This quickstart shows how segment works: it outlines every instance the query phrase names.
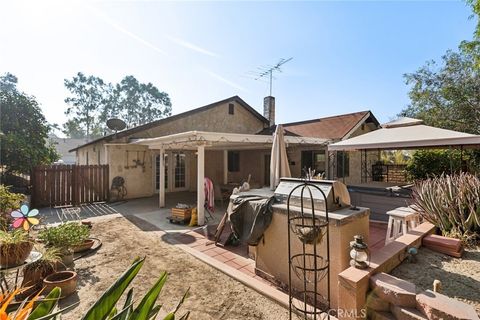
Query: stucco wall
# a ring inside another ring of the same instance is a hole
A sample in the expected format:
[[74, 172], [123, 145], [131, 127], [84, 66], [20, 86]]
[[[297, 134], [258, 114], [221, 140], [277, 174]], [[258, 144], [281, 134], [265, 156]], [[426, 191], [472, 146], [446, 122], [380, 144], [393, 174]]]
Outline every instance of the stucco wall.
[[[349, 242], [353, 240], [354, 235], [358, 234], [363, 236], [365, 241], [368, 242], [369, 232], [369, 209], [361, 208], [361, 211], [353, 213], [347, 209], [342, 209], [342, 214], [351, 215], [347, 223], [337, 223], [337, 220], [331, 219], [329, 226], [330, 262], [330, 300], [332, 308], [336, 308], [338, 304], [338, 274], [349, 267]], [[279, 207], [274, 205], [272, 220], [270, 225], [265, 231], [263, 239], [256, 248], [256, 269], [275, 282], [284, 285], [288, 285], [288, 276], [289, 266], [288, 259], [287, 216], [284, 209], [276, 209]], [[291, 248], [292, 254], [301, 253], [301, 242], [292, 234]], [[302, 290], [303, 286], [303, 282], [292, 272], [292, 285], [297, 290]], [[326, 244], [324, 240], [323, 242], [317, 245], [318, 254], [326, 258]], [[326, 278], [318, 284], [318, 289], [321, 294], [326, 294]], [[307, 250], [312, 250], [312, 246], [307, 246]]]
[[[205, 153], [205, 168], [204, 175], [212, 180], [214, 184], [223, 184], [223, 151], [218, 151], [207, 150]], [[189, 167], [190, 180], [190, 184], [189, 191], [196, 191], [197, 187], [197, 157], [193, 152], [189, 161], [190, 169]]]
[[[118, 146], [107, 145], [107, 156], [110, 172], [110, 182], [115, 176], [120, 176], [124, 178], [127, 191], [126, 199], [150, 196], [154, 194], [153, 185], [153, 172], [152, 161], [153, 157], [151, 151], [144, 146], [134, 145], [116, 145]], [[135, 165], [134, 160], [140, 160], [140, 162], [144, 162], [144, 165]], [[127, 151], [128, 153], [128, 163], [127, 160]]]
[[[228, 102], [203, 111], [196, 112], [178, 119], [165, 122], [153, 128], [147, 129], [131, 135], [130, 137], [141, 138], [148, 138], [164, 136], [172, 134], [190, 131], [226, 132], [231, 133], [243, 133], [254, 134], [263, 129], [265, 125], [263, 122], [236, 102], [229, 102], [234, 104], [234, 115], [229, 114], [229, 104]], [[120, 139], [123, 142], [127, 142], [129, 137]]]
[[[290, 164], [290, 168], [292, 177], [300, 178], [303, 175], [301, 157], [302, 151], [326, 151], [326, 147], [318, 146], [305, 147], [295, 146], [297, 147], [287, 148], [287, 154]], [[328, 169], [328, 158], [326, 157], [325, 165]]]
[[[93, 165], [106, 164], [105, 159], [105, 149], [103, 143], [97, 143], [77, 150], [76, 157], [76, 163], [82, 165]], [[88, 157], [88, 162], [87, 160]]]
[[264, 161], [265, 154], [269, 154], [271, 152], [268, 150], [239, 150], [240, 158], [240, 167], [238, 172], [228, 172], [228, 182], [242, 182], [247, 180], [249, 173], [251, 176], [250, 182], [252, 187], [260, 187], [264, 185], [264, 180], [263, 176], [265, 159]]

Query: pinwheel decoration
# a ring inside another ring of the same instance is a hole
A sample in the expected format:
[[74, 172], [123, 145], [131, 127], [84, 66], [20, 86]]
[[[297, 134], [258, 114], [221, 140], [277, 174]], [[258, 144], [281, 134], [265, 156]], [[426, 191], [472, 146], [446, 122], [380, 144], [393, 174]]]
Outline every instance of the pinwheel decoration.
[[12, 224], [14, 228], [19, 228], [23, 226], [23, 229], [27, 231], [30, 229], [30, 225], [35, 225], [39, 224], [39, 222], [38, 218], [35, 218], [39, 213], [38, 209], [34, 209], [30, 210], [28, 205], [23, 204], [20, 208], [20, 210], [16, 210], [11, 213], [11, 215], [14, 219], [13, 224]]

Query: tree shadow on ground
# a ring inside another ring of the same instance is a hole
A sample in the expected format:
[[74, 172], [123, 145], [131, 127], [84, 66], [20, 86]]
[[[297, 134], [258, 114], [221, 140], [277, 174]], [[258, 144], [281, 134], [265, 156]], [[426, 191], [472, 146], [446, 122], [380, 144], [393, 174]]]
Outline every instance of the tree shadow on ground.
[[123, 217], [129, 221], [137, 227], [143, 231], [148, 231], [146, 232], [155, 231], [161, 231], [161, 229], [153, 224], [145, 220], [133, 215], [124, 215]]

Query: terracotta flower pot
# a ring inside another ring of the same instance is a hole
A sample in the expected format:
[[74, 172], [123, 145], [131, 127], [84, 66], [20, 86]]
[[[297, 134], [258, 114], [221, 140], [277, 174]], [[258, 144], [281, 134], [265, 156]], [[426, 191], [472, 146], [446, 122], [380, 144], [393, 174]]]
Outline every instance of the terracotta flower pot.
[[33, 242], [26, 241], [21, 243], [13, 244], [0, 244], [0, 268], [8, 268], [18, 266], [23, 264], [28, 257], [33, 248]]
[[86, 239], [83, 243], [79, 245], [72, 248], [74, 253], [77, 253], [82, 252], [88, 250], [94, 245], [95, 241], [94, 239]]
[[76, 291], [77, 281], [78, 277], [76, 272], [72, 271], [60, 271], [62, 272], [57, 272], [50, 275], [46, 277], [43, 282], [45, 289], [45, 294], [47, 294], [56, 287], [59, 287], [61, 290], [61, 298], [68, 297]]

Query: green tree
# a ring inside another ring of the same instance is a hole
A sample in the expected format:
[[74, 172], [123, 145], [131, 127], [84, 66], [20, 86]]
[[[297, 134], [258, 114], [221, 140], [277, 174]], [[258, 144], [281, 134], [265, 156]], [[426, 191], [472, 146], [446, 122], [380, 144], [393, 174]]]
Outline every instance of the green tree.
[[475, 29], [473, 33], [473, 40], [468, 40], [462, 41], [460, 47], [467, 52], [473, 56], [475, 68], [478, 69], [480, 68], [480, 0], [464, 0], [470, 6], [472, 10], [472, 14], [470, 18], [476, 18], [476, 25]]
[[427, 124], [443, 128], [476, 134], [480, 134], [480, 78], [478, 70], [476, 69], [473, 54], [461, 48], [459, 52], [448, 51], [442, 58], [441, 64], [431, 61], [413, 73], [405, 75], [406, 84], [410, 86], [409, 96], [411, 101], [409, 106], [399, 114], [405, 116], [423, 119]]
[[73, 122], [66, 122], [69, 124], [63, 128], [70, 135], [69, 129], [72, 128], [72, 123], [79, 127], [73, 129], [78, 130], [73, 132], [77, 133], [83, 131], [87, 139], [94, 138], [102, 134], [101, 128], [103, 124], [101, 120], [102, 111], [105, 109], [108, 99], [105, 82], [101, 78], [93, 76], [87, 76], [80, 72], [71, 80], [65, 79], [64, 83], [66, 88], [70, 91], [71, 95], [64, 100], [69, 106], [65, 112], [66, 115], [70, 117]]
[[63, 131], [68, 137], [95, 138], [111, 131], [106, 126], [106, 121], [111, 118], [119, 118], [125, 121], [128, 127], [132, 127], [156, 120], [171, 115], [171, 102], [167, 93], [161, 91], [151, 83], [141, 83], [133, 76], [127, 76], [117, 84], [106, 83], [98, 77], [92, 76], [87, 76], [79, 72], [72, 80], [65, 80], [65, 85], [72, 95], [65, 100], [70, 106], [65, 113], [70, 118], [63, 126]]
[[139, 82], [135, 77], [130, 75], [125, 77], [120, 83], [115, 86], [114, 94], [116, 103], [110, 104], [110, 108], [118, 108], [115, 110], [122, 115], [123, 120], [127, 123], [128, 127], [131, 127], [147, 123], [171, 115], [171, 102], [167, 93], [162, 92], [151, 83], [144, 84]]
[[21, 173], [28, 173], [33, 165], [48, 164], [58, 160], [59, 156], [56, 151], [54, 146], [48, 142], [48, 135], [50, 128], [35, 98], [19, 91], [16, 87], [17, 78], [10, 74], [0, 77], [0, 117], [1, 145], [0, 149], [1, 163], [5, 168], [8, 173], [16, 172]]
[[5, 92], [9, 92], [16, 91], [16, 85], [18, 80], [17, 77], [10, 73], [7, 73], [2, 76], [0, 76], [0, 91]]
[[79, 122], [75, 119], [69, 119], [68, 121], [63, 124], [63, 128], [61, 131], [67, 136], [71, 138], [81, 139], [82, 138], [86, 138], [86, 133]]

